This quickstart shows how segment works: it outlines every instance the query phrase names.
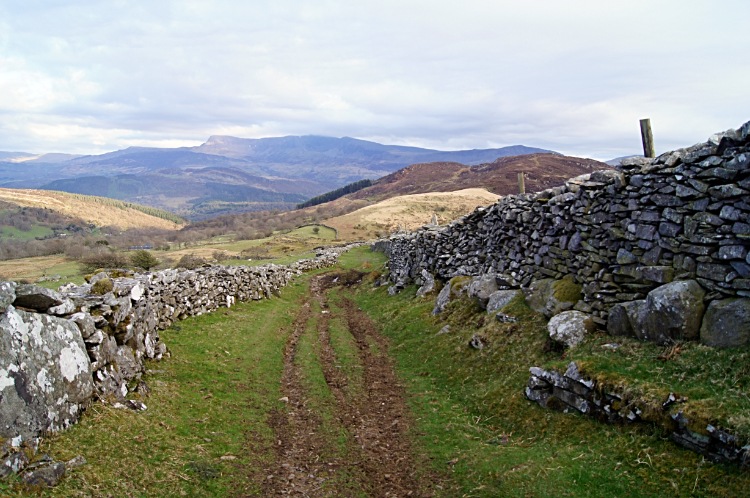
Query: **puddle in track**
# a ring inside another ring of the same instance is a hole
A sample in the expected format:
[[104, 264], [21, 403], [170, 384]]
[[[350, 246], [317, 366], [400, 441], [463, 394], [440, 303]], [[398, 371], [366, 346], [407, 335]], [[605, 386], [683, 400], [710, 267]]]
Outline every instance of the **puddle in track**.
[[[327, 307], [326, 287], [334, 285], [348, 286], [352, 284], [346, 277], [335, 283], [329, 274], [311, 279], [311, 296], [299, 309], [293, 324], [293, 331], [285, 346], [281, 396], [288, 399], [285, 408], [273, 411], [270, 422], [275, 434], [276, 466], [268, 470], [263, 487], [264, 496], [292, 496], [315, 497], [331, 496], [422, 497], [432, 496], [425, 481], [419, 479], [408, 435], [410, 420], [404, 400], [405, 392], [399, 383], [387, 352], [388, 342], [366, 315], [345, 298], [336, 303], [341, 311], [332, 311]], [[326, 382], [335, 400], [333, 423], [338, 424], [346, 436], [346, 457], [334, 458], [322, 456], [330, 446], [320, 433], [322, 418], [308, 406], [311, 400], [303, 382], [303, 375], [295, 360], [299, 342], [303, 334], [315, 334], [318, 341], [317, 351]], [[337, 364], [336, 354], [330, 342], [329, 325], [331, 317], [340, 318], [354, 339], [363, 373], [360, 388], [354, 397], [347, 387], [353, 382]], [[313, 299], [327, 312], [319, 315], [316, 328], [308, 327]], [[378, 355], [372, 351], [371, 343], [377, 344]]]

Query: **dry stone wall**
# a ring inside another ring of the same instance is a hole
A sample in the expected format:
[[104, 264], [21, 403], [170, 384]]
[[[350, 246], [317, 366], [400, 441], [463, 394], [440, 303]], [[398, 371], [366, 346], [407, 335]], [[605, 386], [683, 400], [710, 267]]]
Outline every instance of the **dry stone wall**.
[[[428, 225], [413, 232], [399, 232], [373, 245], [374, 250], [384, 250], [389, 257], [390, 273], [394, 293], [412, 280], [420, 281], [423, 270], [445, 282], [455, 276], [493, 274], [506, 286], [528, 288], [533, 282], [548, 278], [558, 280], [570, 275], [583, 289], [583, 299], [575, 308], [590, 315], [601, 327], [606, 325], [615, 307], [640, 302], [630, 310], [617, 309], [618, 325], [627, 334], [634, 334], [630, 321], [638, 328], [637, 310], [643, 310], [650, 292], [673, 281], [694, 281], [700, 288], [699, 297], [707, 307], [721, 314], [725, 328], [750, 325], [750, 218], [750, 121], [740, 128], [712, 136], [709, 141], [661, 155], [655, 159], [635, 158], [623, 161], [617, 170], [599, 171], [569, 180], [564, 185], [533, 194], [505, 196], [492, 206], [477, 208], [474, 212], [445, 226]], [[727, 345], [739, 345], [745, 339], [734, 337]]]
[[577, 364], [572, 361], [564, 374], [535, 367], [530, 368], [530, 376], [525, 392], [528, 399], [536, 402], [542, 407], [566, 412], [573, 411], [595, 418], [601, 422], [615, 424], [648, 423], [658, 424], [668, 432], [675, 443], [701, 454], [715, 462], [750, 464], [750, 445], [740, 447], [736, 437], [718, 427], [695, 420], [691, 420], [684, 412], [675, 408], [680, 399], [672, 392], [665, 403], [656, 404], [633, 398], [627, 397], [604, 388], [595, 381], [587, 378], [579, 372]]
[[33, 447], [38, 437], [46, 432], [60, 430], [75, 422], [81, 412], [95, 397], [135, 409], [146, 409], [141, 402], [126, 399], [129, 389], [136, 389], [146, 359], [161, 359], [168, 350], [159, 339], [159, 332], [178, 320], [232, 306], [235, 302], [269, 298], [302, 272], [335, 265], [340, 254], [360, 244], [319, 250], [316, 257], [287, 265], [267, 264], [259, 267], [213, 266], [189, 270], [168, 270], [142, 274], [124, 271], [100, 272], [85, 285], [60, 287], [60, 293], [31, 285], [17, 285], [11, 281], [0, 284], [0, 441], [9, 440], [17, 447], [24, 441]]

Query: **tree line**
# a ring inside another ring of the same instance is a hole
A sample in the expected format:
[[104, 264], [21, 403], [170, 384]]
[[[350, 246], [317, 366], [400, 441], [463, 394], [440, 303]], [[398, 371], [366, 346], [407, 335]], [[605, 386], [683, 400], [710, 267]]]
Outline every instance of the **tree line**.
[[173, 213], [160, 209], [118, 200], [104, 197], [93, 196], [59, 191], [51, 191], [51, 192], [79, 200], [95, 202], [101, 204], [118, 208], [124, 210], [128, 208], [140, 211], [148, 215], [174, 222], [179, 225], [184, 225], [187, 220]]
[[314, 206], [335, 200], [345, 195], [355, 192], [372, 185], [373, 181], [369, 179], [363, 179], [340, 188], [314, 197], [303, 203], [297, 204], [297, 209], [301, 209]]

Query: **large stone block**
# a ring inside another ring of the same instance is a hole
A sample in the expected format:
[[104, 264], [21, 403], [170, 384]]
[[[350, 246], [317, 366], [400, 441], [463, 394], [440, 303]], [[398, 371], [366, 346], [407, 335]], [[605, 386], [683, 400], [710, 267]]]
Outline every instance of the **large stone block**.
[[584, 340], [586, 335], [594, 330], [595, 324], [590, 316], [578, 311], [565, 311], [553, 317], [548, 324], [547, 327], [551, 339], [563, 343], [569, 347], [574, 347]]
[[632, 312], [628, 310], [633, 306], [635, 302], [630, 302], [626, 303], [621, 303], [617, 304], [611, 309], [608, 317], [607, 328], [608, 333], [613, 336], [621, 336], [634, 337], [635, 335], [629, 317]]
[[435, 316], [441, 313], [447, 304], [450, 302], [451, 284], [449, 281], [443, 288], [438, 295], [436, 299], [435, 306], [430, 316]]
[[552, 285], [555, 280], [550, 278], [551, 279], [544, 279], [533, 281], [526, 291], [526, 299], [529, 307], [535, 311], [540, 312], [543, 310], [552, 292]]
[[703, 318], [700, 334], [701, 343], [714, 347], [740, 347], [750, 343], [750, 299], [732, 298], [721, 300], [715, 300], [710, 303]]
[[91, 367], [80, 331], [77, 325], [71, 321], [51, 316], [15, 310], [12, 305], [0, 319], [0, 420], [0, 436], [8, 438], [20, 435], [26, 438], [38, 437], [42, 432], [60, 430], [75, 422], [93, 394], [93, 383]]
[[533, 310], [543, 313], [548, 319], [561, 312], [572, 309], [578, 301], [582, 299], [582, 286], [575, 283], [571, 275], [560, 280], [546, 279], [532, 282], [528, 289], [526, 298], [529, 305]]
[[438, 295], [435, 307], [432, 312], [432, 316], [435, 316], [443, 311], [444, 307], [452, 300], [466, 294], [473, 277], [463, 276], [455, 276], [446, 284]]
[[469, 285], [468, 292], [468, 297], [476, 299], [482, 309], [486, 309], [491, 294], [499, 290], [496, 281], [496, 275], [492, 274], [484, 274], [476, 277], [473, 277]]
[[703, 301], [706, 291], [694, 280], [672, 282], [657, 288], [650, 292], [644, 301], [635, 301], [626, 308], [629, 320], [636, 337], [642, 340], [659, 343], [665, 343], [680, 340], [698, 340], [705, 307]]
[[19, 285], [15, 290], [15, 299], [12, 304], [17, 307], [21, 307], [35, 310], [45, 312], [50, 308], [63, 304], [65, 298], [59, 293], [53, 290], [37, 286], [27, 284]]

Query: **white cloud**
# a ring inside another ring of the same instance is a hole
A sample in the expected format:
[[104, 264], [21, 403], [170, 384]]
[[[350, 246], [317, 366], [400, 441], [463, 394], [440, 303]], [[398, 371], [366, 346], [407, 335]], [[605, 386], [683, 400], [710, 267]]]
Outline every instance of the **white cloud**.
[[172, 1], [9, 1], [0, 5], [0, 150], [101, 152], [136, 144], [195, 144], [216, 133], [252, 137], [294, 134], [345, 136], [447, 149], [491, 147], [518, 144], [550, 148], [571, 154], [607, 158], [639, 151], [638, 119], [651, 116], [658, 148], [674, 148], [705, 139], [708, 134], [747, 121], [750, 96], [746, 90], [750, 69], [744, 61], [750, 45], [744, 26], [750, 5], [739, 1], [649, 1], [613, 2], [534, 0], [527, 2], [493, 1], [398, 1], [364, 2], [336, 0], [312, 2]]

